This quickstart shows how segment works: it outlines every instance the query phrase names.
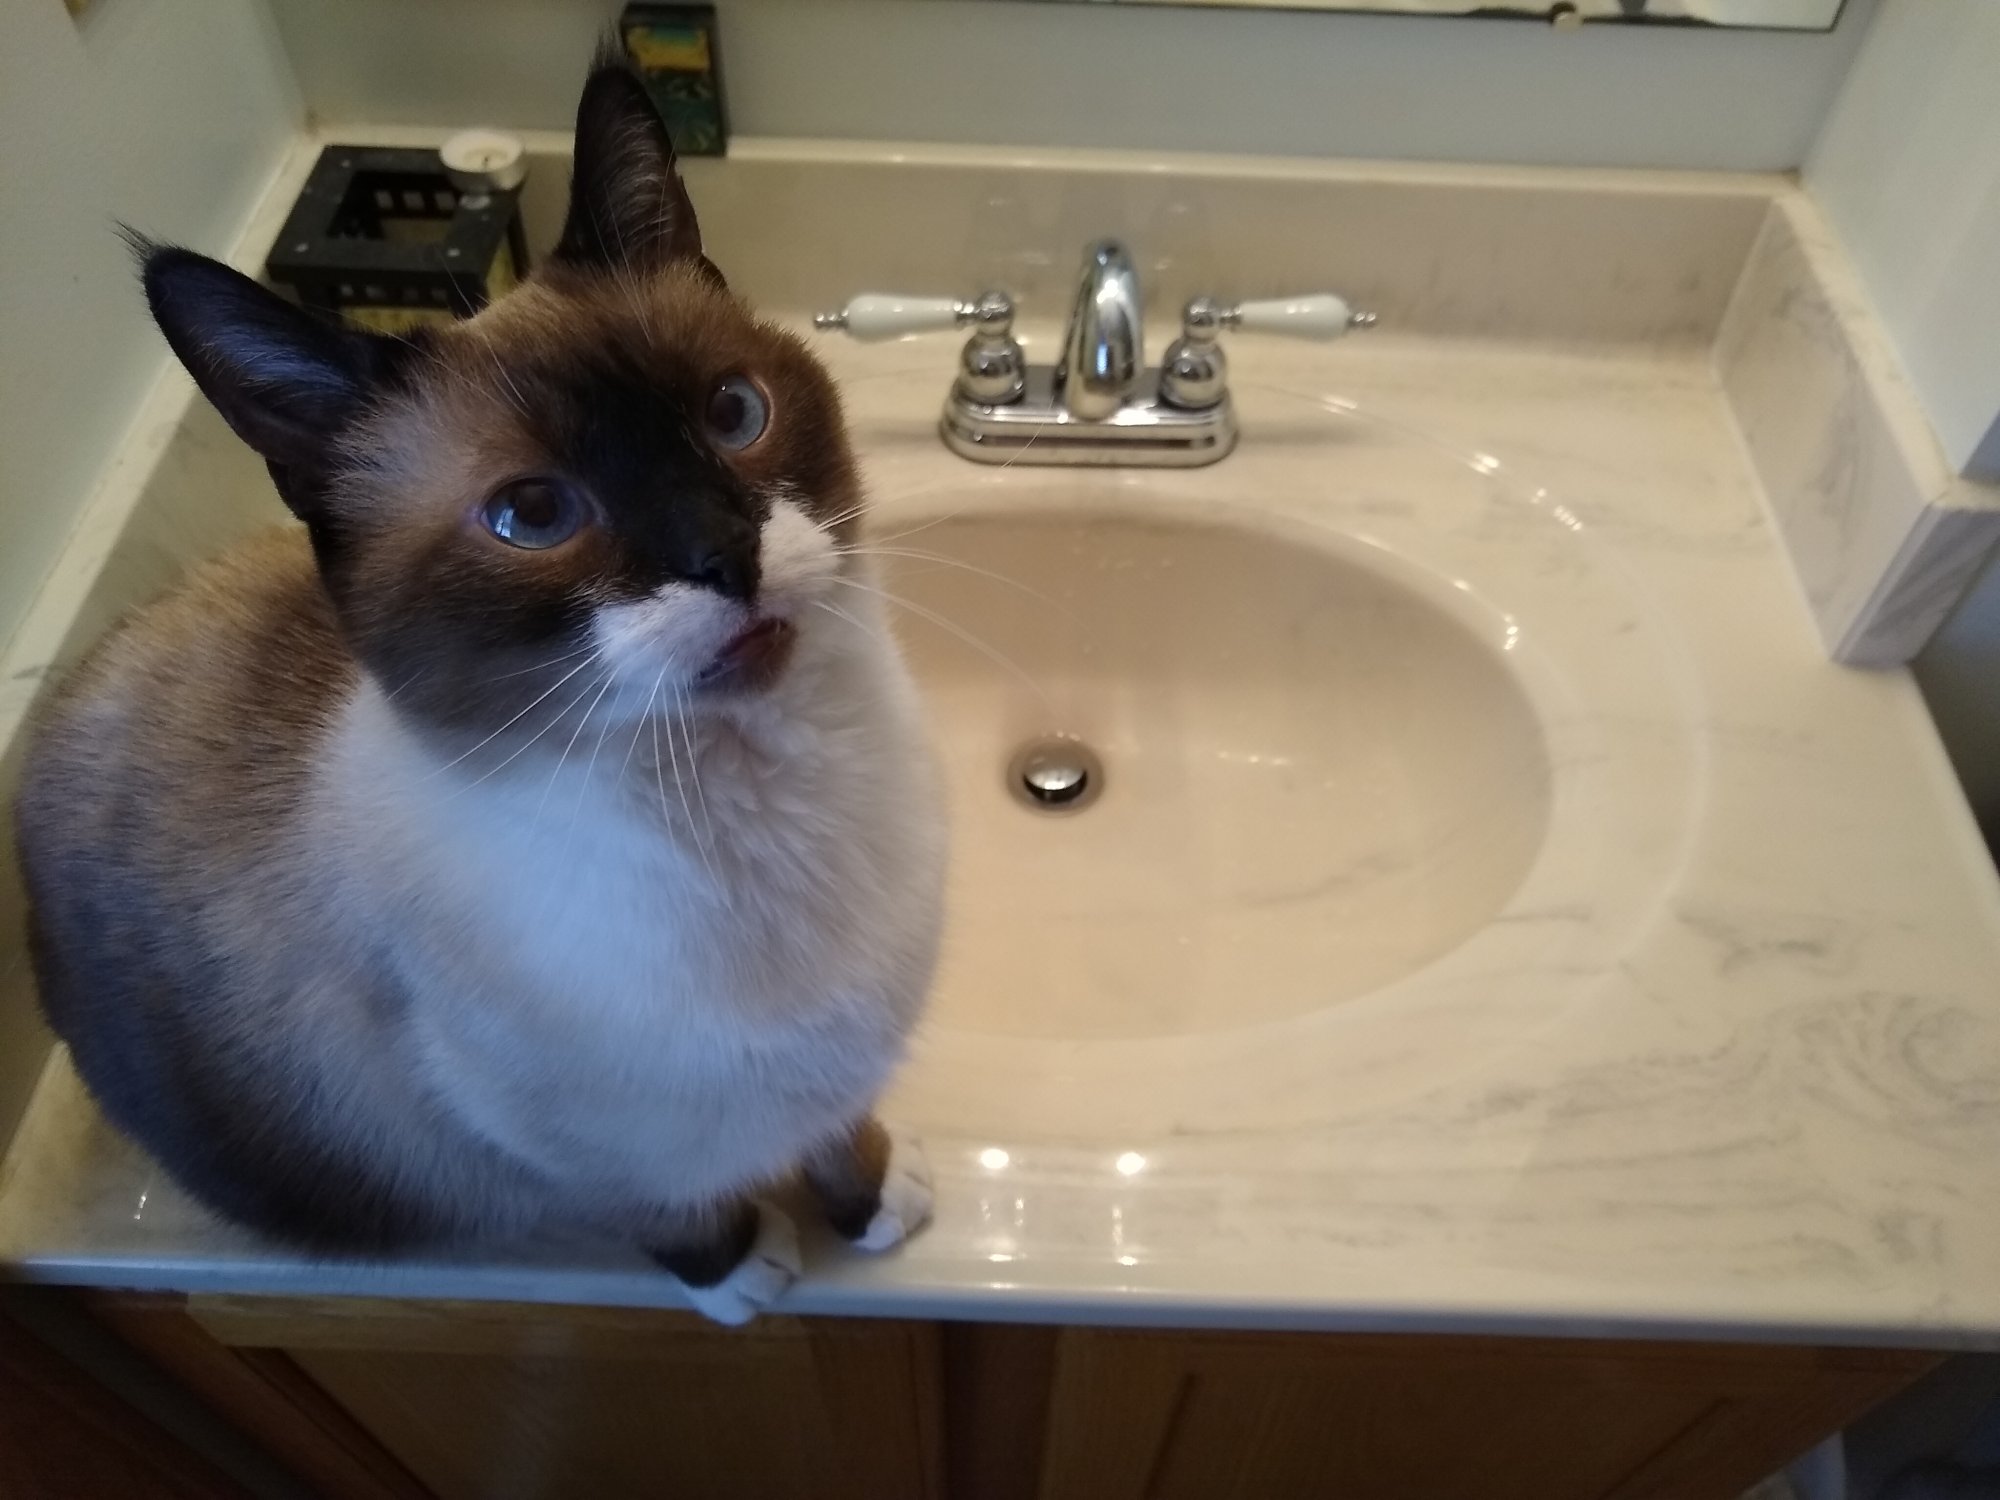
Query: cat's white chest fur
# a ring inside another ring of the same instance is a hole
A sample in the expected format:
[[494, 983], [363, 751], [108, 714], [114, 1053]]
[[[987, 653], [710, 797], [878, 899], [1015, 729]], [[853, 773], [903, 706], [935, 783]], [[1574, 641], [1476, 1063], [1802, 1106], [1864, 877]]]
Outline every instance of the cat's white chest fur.
[[352, 853], [343, 897], [374, 909], [411, 998], [406, 1034], [441, 1101], [487, 1139], [584, 1194], [695, 1203], [789, 1168], [804, 1142], [832, 1135], [868, 1107], [896, 1060], [921, 1003], [936, 950], [944, 837], [931, 766], [906, 674], [879, 631], [837, 621], [808, 630], [795, 663], [772, 691], [703, 710], [686, 736], [673, 719], [586, 725], [552, 770], [557, 746], [484, 777], [450, 766], [400, 725], [378, 690], [365, 689], [350, 703], [337, 732], [321, 825]]

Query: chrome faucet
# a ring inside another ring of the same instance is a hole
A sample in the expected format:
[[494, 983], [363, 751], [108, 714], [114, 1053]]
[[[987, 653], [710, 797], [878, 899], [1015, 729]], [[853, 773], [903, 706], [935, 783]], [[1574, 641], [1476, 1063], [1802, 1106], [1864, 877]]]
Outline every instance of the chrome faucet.
[[1342, 298], [1327, 294], [1233, 304], [1198, 297], [1186, 305], [1181, 332], [1156, 370], [1145, 367], [1141, 288], [1136, 268], [1123, 245], [1107, 238], [1088, 247], [1057, 363], [1031, 366], [1013, 334], [1014, 302], [1005, 292], [989, 291], [973, 301], [862, 294], [842, 310], [816, 316], [815, 326], [870, 341], [957, 326], [972, 326], [940, 423], [941, 437], [952, 450], [974, 461], [994, 463], [1189, 466], [1216, 462], [1232, 450], [1238, 433], [1219, 336], [1230, 327], [1326, 340], [1374, 324], [1373, 314], [1353, 312]]
[[1073, 415], [1086, 421], [1103, 421], [1116, 415], [1131, 399], [1143, 366], [1143, 313], [1138, 273], [1121, 243], [1107, 238], [1088, 247], [1054, 379], [1055, 392]]

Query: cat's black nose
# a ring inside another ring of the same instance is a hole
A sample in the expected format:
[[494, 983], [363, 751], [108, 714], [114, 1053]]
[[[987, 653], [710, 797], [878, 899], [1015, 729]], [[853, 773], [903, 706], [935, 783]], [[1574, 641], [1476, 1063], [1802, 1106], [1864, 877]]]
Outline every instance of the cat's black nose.
[[753, 548], [719, 545], [700, 549], [694, 554], [684, 572], [685, 579], [697, 585], [711, 588], [729, 598], [747, 602], [754, 598], [759, 582], [758, 559]]

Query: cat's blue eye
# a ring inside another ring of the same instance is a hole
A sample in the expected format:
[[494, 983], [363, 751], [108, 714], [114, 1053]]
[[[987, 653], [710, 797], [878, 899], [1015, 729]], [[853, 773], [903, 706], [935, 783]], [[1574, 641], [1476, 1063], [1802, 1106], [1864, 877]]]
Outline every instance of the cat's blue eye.
[[571, 539], [582, 527], [585, 517], [585, 503], [570, 487], [557, 479], [533, 477], [513, 481], [497, 490], [482, 507], [481, 520], [491, 535], [512, 546], [533, 550], [549, 549]]
[[711, 435], [719, 446], [732, 450], [746, 448], [762, 436], [769, 422], [769, 405], [761, 390], [747, 377], [731, 376], [721, 381], [709, 399], [706, 420]]

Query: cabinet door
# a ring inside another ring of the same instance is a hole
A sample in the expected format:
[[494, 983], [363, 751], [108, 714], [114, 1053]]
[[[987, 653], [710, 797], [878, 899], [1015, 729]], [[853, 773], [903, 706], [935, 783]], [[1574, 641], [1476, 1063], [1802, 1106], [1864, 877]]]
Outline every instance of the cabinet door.
[[1058, 1337], [1038, 1500], [1306, 1500], [1317, 1495], [1352, 1500], [1470, 1497], [1490, 1500], [1727, 1500], [1935, 1363], [1929, 1356], [1900, 1353], [1516, 1340], [1070, 1331]]
[[120, 1496], [146, 1500], [250, 1500], [247, 1490], [0, 1312], [0, 1500], [44, 1500], [48, 1497]]
[[756, 1497], [761, 1500], [936, 1500], [941, 1496], [936, 1329], [926, 1324], [866, 1320], [766, 1318], [734, 1331], [680, 1313], [459, 1303], [196, 1298], [187, 1309], [212, 1335], [233, 1346], [279, 1350], [442, 1500], [526, 1500], [530, 1497]]

